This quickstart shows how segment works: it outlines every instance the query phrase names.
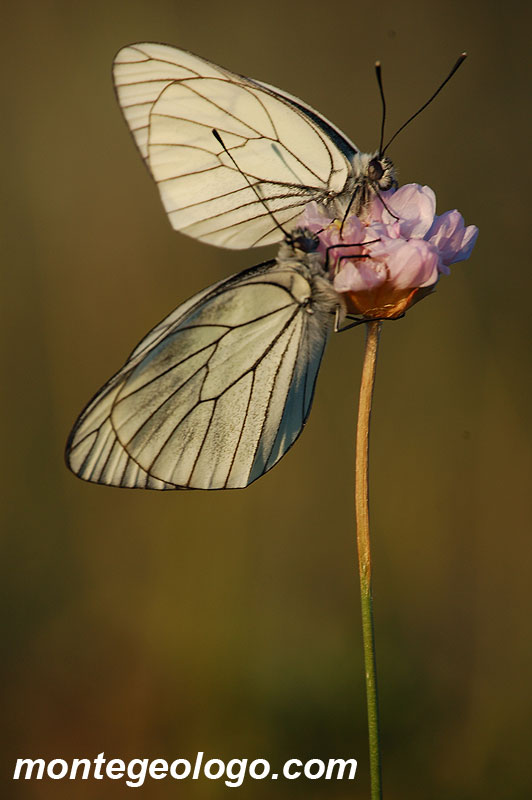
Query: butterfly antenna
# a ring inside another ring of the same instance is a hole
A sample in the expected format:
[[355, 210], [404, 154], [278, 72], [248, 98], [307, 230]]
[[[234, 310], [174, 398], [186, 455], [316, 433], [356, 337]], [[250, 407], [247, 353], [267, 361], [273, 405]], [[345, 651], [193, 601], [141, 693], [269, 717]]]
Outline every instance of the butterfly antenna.
[[460, 56], [447, 76], [430, 98], [398, 129], [388, 142], [384, 148], [380, 150], [380, 155], [383, 156], [390, 145], [404, 128], [411, 122], [432, 102], [455, 73], [468, 55], [464, 52]]
[[386, 115], [386, 105], [382, 81], [381, 62], [377, 61], [375, 64], [376, 75], [380, 93], [382, 108], [382, 113], [380, 137], [378, 153], [380, 158], [383, 156], [383, 145], [385, 125]]
[[278, 221], [264, 199], [260, 194], [255, 184], [253, 184], [247, 175], [243, 172], [230, 152], [225, 145], [218, 131], [213, 128], [212, 132], [214, 136], [233, 163], [240, 174], [244, 177], [248, 184], [264, 207], [277, 227], [281, 230], [286, 240], [290, 240], [290, 235]]

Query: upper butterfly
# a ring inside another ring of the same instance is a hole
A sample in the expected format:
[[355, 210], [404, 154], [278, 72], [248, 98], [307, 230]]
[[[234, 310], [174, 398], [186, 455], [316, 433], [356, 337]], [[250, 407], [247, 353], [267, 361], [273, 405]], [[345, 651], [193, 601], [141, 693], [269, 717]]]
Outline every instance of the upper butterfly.
[[[115, 59], [113, 73], [118, 100], [134, 139], [159, 189], [161, 198], [173, 228], [193, 237], [215, 245], [237, 249], [272, 244], [283, 239], [282, 225], [288, 230], [310, 202], [316, 201], [335, 218], [342, 218], [348, 208], [358, 216], [375, 193], [396, 186], [393, 164], [385, 155], [360, 153], [354, 144], [330, 122], [300, 100], [274, 87], [229, 71], [188, 52], [158, 43], [140, 43], [121, 48]], [[223, 146], [213, 134], [213, 128], [219, 132]]]

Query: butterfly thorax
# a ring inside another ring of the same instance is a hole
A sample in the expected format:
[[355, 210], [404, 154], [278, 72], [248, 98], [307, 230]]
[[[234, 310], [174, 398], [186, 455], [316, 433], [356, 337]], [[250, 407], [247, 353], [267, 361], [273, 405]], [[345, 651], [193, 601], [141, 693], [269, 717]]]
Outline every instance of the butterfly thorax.
[[395, 168], [392, 161], [387, 156], [381, 156], [377, 153], [370, 154], [366, 153], [357, 153], [352, 157], [353, 175], [348, 180], [341, 197], [345, 202], [345, 208], [341, 210], [344, 214], [348, 208], [350, 213], [363, 218], [374, 196], [397, 186]]

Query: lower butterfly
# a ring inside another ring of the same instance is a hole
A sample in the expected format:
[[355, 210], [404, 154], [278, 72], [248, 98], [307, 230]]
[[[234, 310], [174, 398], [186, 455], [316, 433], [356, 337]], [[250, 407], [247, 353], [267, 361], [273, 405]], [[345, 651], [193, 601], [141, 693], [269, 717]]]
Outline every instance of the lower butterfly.
[[296, 230], [282, 246], [276, 260], [260, 264], [209, 287], [181, 305], [152, 330], [134, 350], [120, 371], [103, 386], [79, 417], [70, 436], [66, 455], [69, 468], [83, 480], [120, 487], [158, 489], [218, 489], [246, 487], [274, 466], [299, 436], [309, 414], [321, 357], [336, 314], [341, 313], [342, 300], [324, 273], [322, 257], [313, 251], [318, 241], [310, 232]]

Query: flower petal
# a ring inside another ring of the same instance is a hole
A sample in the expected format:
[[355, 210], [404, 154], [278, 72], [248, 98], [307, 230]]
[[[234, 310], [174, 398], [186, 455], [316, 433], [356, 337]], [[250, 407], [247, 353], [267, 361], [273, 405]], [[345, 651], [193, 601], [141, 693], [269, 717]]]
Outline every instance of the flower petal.
[[438, 280], [438, 249], [424, 240], [412, 239], [410, 240], [389, 240], [370, 247], [372, 258], [384, 261], [388, 269], [388, 279], [396, 289], [402, 289], [431, 286]]
[[356, 265], [352, 262], [345, 262], [334, 279], [333, 285], [337, 292], [358, 292], [370, 290], [384, 283], [387, 277], [386, 264], [368, 259], [362, 259], [357, 261]]
[[319, 232], [327, 228], [333, 221], [332, 217], [328, 217], [323, 207], [318, 205], [317, 201], [312, 201], [306, 206], [304, 211], [297, 221], [297, 225], [308, 229], [315, 233]]
[[[399, 218], [399, 225], [400, 235], [404, 238], [423, 238], [433, 224], [436, 205], [435, 195], [431, 187], [411, 183], [402, 186], [389, 197], [385, 197], [384, 201], [388, 209]], [[376, 197], [373, 203], [371, 219], [377, 221], [381, 221], [388, 225], [398, 222], [384, 207], [380, 199]]]
[[447, 266], [451, 264], [468, 258], [474, 246], [478, 233], [478, 228], [473, 225], [465, 227], [462, 215], [455, 209], [436, 217], [432, 226], [426, 237], [428, 241], [438, 248], [442, 265]]

